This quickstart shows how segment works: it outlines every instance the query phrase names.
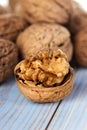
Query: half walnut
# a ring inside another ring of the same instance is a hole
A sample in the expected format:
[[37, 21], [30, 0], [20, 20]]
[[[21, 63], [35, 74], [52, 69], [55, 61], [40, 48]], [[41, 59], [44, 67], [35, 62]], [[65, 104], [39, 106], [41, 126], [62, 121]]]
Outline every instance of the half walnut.
[[66, 55], [60, 50], [55, 51], [53, 50], [41, 50], [35, 55], [29, 56], [29, 58], [22, 61], [16, 66], [14, 71], [16, 78], [17, 83], [20, 90], [25, 96], [27, 98], [35, 102], [55, 102], [60, 100], [64, 98], [68, 95], [69, 95], [72, 89], [73, 85], [73, 74], [72, 69], [69, 64], [67, 60]]

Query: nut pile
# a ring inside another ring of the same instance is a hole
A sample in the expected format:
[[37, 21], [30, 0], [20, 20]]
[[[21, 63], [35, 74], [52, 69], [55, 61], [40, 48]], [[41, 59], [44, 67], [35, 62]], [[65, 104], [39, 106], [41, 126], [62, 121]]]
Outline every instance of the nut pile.
[[10, 12], [9, 8], [7, 8], [0, 6], [0, 83], [1, 83], [7, 79], [13, 72], [15, 66], [18, 62], [18, 49], [16, 43], [16, 39], [20, 32], [24, 30], [22, 29], [25, 29], [27, 25], [27, 23], [21, 18]]
[[[74, 60], [76, 64], [83, 67], [87, 67], [87, 47], [86, 43], [87, 39], [87, 14], [81, 7], [78, 3], [73, 0], [43, 0], [45, 1], [39, 0], [25, 0], [13, 0], [9, 0], [9, 4], [7, 8], [0, 6], [0, 83], [7, 79], [14, 71], [19, 88], [22, 93], [29, 99], [33, 101], [40, 102], [54, 102], [62, 99], [69, 95], [72, 89], [73, 85], [73, 72], [70, 66], [69, 62]], [[24, 59], [24, 60], [20, 62], [18, 61]], [[14, 69], [15, 66], [15, 71]]]

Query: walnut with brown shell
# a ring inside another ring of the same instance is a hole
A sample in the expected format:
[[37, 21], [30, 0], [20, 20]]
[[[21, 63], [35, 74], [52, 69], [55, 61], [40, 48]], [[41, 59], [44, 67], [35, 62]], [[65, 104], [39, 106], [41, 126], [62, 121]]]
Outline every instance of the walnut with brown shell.
[[87, 27], [84, 28], [76, 34], [74, 38], [75, 42], [75, 46], [74, 44], [75, 48], [75, 56], [78, 63], [80, 65], [84, 67], [87, 67]]
[[1, 83], [7, 79], [13, 72], [14, 68], [18, 62], [18, 50], [16, 44], [15, 44], [12, 42], [8, 40], [2, 39], [0, 39], [0, 83]]
[[23, 30], [27, 25], [25, 21], [17, 16], [9, 13], [5, 14], [0, 15], [0, 38], [7, 39], [12, 41], [16, 41], [16, 39], [18, 35], [22, 30], [23, 32]]
[[65, 53], [66, 53], [67, 56], [69, 61], [72, 59], [73, 49], [72, 42], [71, 44], [70, 34], [68, 30], [64, 27], [58, 24], [54, 23], [37, 23], [39, 24], [34, 24], [30, 26], [26, 29], [25, 28], [24, 32], [20, 33], [17, 40], [17, 45], [19, 50], [22, 57], [23, 58], [28, 57], [28, 55], [34, 54], [38, 52], [40, 50], [45, 48], [48, 49], [48, 48], [56, 50], [54, 49], [60, 49]]
[[68, 24], [69, 30], [70, 30], [73, 35], [74, 33], [74, 35], [87, 26], [87, 14], [84, 10], [80, 5], [79, 3], [73, 0], [72, 1], [72, 3], [73, 11], [71, 15], [70, 20]]
[[27, 98], [35, 102], [55, 102], [60, 100], [64, 98], [69, 95], [73, 87], [73, 73], [72, 69], [69, 64], [67, 60], [66, 55], [60, 50], [55, 51], [53, 50], [41, 50], [35, 55], [29, 56], [29, 58], [22, 61], [16, 66], [14, 71], [16, 78], [17, 83], [20, 90], [25, 96]]
[[25, 0], [16, 0], [16, 3], [15, 0], [9, 0], [10, 2], [10, 4], [16, 13], [20, 16], [21, 15], [25, 20], [26, 18], [27, 22], [32, 23], [44, 22], [55, 23], [64, 24], [68, 23], [70, 16], [72, 12], [72, 7], [71, 0], [26, 0], [26, 3]]

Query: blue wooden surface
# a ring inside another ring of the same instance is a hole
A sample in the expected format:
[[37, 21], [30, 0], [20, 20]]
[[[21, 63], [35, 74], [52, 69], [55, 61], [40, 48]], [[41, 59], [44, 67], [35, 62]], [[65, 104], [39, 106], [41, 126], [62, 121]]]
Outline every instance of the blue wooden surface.
[[75, 81], [74, 86], [74, 88], [70, 96], [68, 96], [65, 100], [64, 99], [56, 112], [55, 116], [54, 117], [49, 126], [48, 130], [87, 130], [87, 70], [83, 69], [85, 70], [81, 70], [77, 72], [75, 78], [74, 83]]
[[44, 129], [53, 130], [87, 130], [87, 70], [85, 69], [80, 69], [82, 70], [78, 70], [74, 78], [74, 88], [71, 94], [67, 98], [62, 101], [60, 105], [58, 103], [40, 104], [31, 102], [26, 99], [25, 98], [19, 91], [15, 82], [14, 78], [12, 78], [5, 82], [4, 84], [0, 85], [0, 130], [46, 130]]

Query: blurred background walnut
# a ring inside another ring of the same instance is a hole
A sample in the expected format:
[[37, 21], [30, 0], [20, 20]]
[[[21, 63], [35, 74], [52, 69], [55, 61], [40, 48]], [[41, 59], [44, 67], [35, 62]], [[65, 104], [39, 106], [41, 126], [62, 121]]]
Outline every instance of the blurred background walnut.
[[38, 52], [40, 50], [44, 48], [45, 48], [54, 49], [52, 50], [60, 49], [65, 52], [67, 56], [69, 61], [71, 60], [73, 51], [73, 47], [70, 39], [70, 34], [68, 30], [62, 26], [54, 23], [50, 24], [52, 23], [37, 23], [39, 24], [34, 24], [29, 27], [23, 32], [18, 36], [17, 43], [18, 48], [22, 57], [23, 58], [28, 57], [28, 55], [34, 54]]
[[66, 24], [69, 21], [70, 15], [72, 12], [72, 7], [71, 0], [45, 0], [44, 1], [40, 0], [26, 0], [26, 3], [25, 0], [10, 0], [10, 4], [12, 8], [14, 11], [15, 12], [23, 17], [30, 23], [45, 22], [51, 22], [51, 23], [53, 22], [62, 24]]
[[25, 21], [17, 16], [9, 13], [5, 13], [7, 14], [0, 15], [0, 38], [2, 38], [7, 39], [12, 41], [16, 41], [16, 39], [18, 35], [22, 30], [23, 32], [23, 30], [27, 25]]
[[18, 16], [24, 18], [22, 19], [26, 19], [24, 17], [24, 13], [23, 8], [21, 4], [22, 4], [22, 0], [9, 0], [9, 6], [11, 13], [14, 13]]
[[21, 0], [9, 0], [9, 4], [13, 10], [16, 6], [17, 6], [17, 3], [18, 5]]
[[4, 7], [0, 5], [0, 15], [5, 14], [10, 12], [10, 10], [6, 7]]
[[84, 67], [87, 67], [87, 27], [85, 27], [85, 28], [81, 30], [81, 31], [76, 34], [74, 39], [75, 41], [75, 56], [78, 63], [80, 65]]
[[71, 15], [70, 20], [68, 24], [69, 29], [71, 32], [71, 33], [75, 35], [75, 34], [87, 26], [87, 14], [80, 5], [80, 4], [73, 0], [72, 1], [72, 5], [73, 9]]
[[13, 70], [18, 61], [18, 53], [17, 46], [12, 42], [7, 40], [1, 39], [0, 40], [0, 83], [7, 79], [13, 72]]

